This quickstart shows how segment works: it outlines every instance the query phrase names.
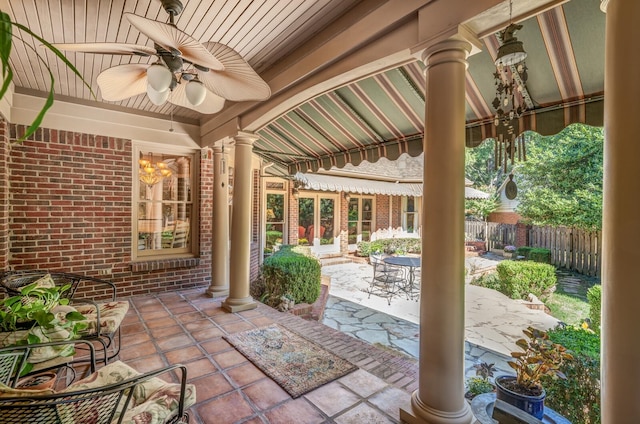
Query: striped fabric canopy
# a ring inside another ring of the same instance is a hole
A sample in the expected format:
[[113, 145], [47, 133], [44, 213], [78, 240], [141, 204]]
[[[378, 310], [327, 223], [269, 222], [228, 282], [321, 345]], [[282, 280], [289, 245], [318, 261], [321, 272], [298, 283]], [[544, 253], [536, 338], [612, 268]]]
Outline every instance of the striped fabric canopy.
[[[254, 151], [290, 174], [334, 167], [340, 168], [349, 163], [356, 165], [363, 161], [375, 162], [382, 156], [393, 160], [403, 153], [417, 157], [423, 150], [425, 95], [424, 64], [416, 61], [340, 88], [310, 100], [259, 129]], [[528, 54], [526, 61], [528, 73], [527, 89], [534, 107], [516, 124], [518, 132], [532, 130], [545, 135], [557, 133], [569, 124], [578, 122], [598, 126], [603, 125], [604, 57], [605, 14], [599, 10], [600, 0], [581, 0], [564, 3], [524, 22], [518, 36]], [[492, 119], [495, 113], [491, 104], [495, 96], [494, 75], [495, 69], [494, 60], [499, 44], [496, 34], [483, 38], [484, 48], [482, 52], [470, 57], [466, 78], [466, 145], [472, 148], [497, 133]]]

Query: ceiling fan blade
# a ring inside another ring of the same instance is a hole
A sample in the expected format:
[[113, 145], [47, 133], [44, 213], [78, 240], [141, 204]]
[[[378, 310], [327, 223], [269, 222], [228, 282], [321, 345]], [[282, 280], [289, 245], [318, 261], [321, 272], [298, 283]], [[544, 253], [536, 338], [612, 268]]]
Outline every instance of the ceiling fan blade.
[[52, 45], [60, 50], [81, 52], [88, 53], [110, 54], [121, 55], [130, 55], [149, 56], [154, 55], [157, 53], [155, 49], [147, 46], [130, 44], [114, 43], [72, 43], [68, 44], [62, 43], [55, 43]]
[[98, 75], [97, 80], [100, 90], [103, 99], [109, 101], [119, 101], [140, 94], [146, 93], [147, 85], [147, 80], [146, 71], [150, 64], [126, 64], [112, 67], [102, 72]]
[[212, 70], [205, 72], [197, 70], [200, 81], [211, 91], [228, 100], [236, 101], [261, 100], [265, 100], [269, 98], [271, 94], [270, 87], [237, 52], [224, 44], [213, 42], [207, 42], [202, 45], [217, 58], [218, 58], [224, 67], [224, 70]]
[[204, 114], [213, 114], [219, 112], [224, 106], [225, 99], [207, 90], [204, 102], [197, 106], [192, 105], [187, 98], [185, 88], [187, 83], [183, 82], [176, 86], [170, 95], [168, 101], [173, 104], [191, 109]]
[[174, 26], [142, 17], [131, 13], [124, 13], [131, 24], [137, 29], [163, 48], [169, 51], [175, 49], [181, 52], [182, 58], [188, 61], [210, 69], [223, 70], [225, 66], [201, 44], [191, 36], [178, 29]]

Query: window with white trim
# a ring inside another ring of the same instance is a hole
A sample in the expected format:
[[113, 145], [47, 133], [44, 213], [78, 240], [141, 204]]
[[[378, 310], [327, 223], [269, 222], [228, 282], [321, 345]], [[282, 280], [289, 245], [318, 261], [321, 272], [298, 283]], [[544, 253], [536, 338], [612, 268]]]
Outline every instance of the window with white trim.
[[196, 236], [198, 229], [194, 226], [198, 221], [197, 217], [195, 176], [197, 175], [197, 153], [193, 151], [177, 151], [165, 150], [159, 147], [150, 147], [138, 146], [134, 152], [134, 175], [133, 244], [134, 258], [144, 259], [194, 255], [197, 249]]

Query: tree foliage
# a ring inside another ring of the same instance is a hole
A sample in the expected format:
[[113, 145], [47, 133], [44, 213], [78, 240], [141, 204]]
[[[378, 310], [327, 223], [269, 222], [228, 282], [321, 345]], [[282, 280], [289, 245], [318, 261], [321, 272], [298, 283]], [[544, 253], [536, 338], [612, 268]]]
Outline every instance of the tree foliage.
[[572, 226], [588, 229], [600, 229], [602, 222], [603, 158], [603, 129], [575, 123], [554, 136], [533, 135], [527, 147], [527, 160], [518, 164], [514, 171], [519, 188], [517, 212], [532, 223], [538, 225], [561, 225]]
[[479, 189], [492, 187], [491, 193], [501, 184], [504, 179], [502, 169], [496, 169], [495, 163], [494, 150], [495, 143], [494, 139], [487, 139], [477, 147], [465, 149], [465, 177], [473, 182], [474, 187]]

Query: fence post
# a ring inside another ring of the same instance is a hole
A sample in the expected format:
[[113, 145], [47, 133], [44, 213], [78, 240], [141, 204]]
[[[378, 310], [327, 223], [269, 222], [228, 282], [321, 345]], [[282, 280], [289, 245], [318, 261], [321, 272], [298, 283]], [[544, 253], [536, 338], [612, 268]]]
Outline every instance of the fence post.
[[529, 240], [528, 234], [530, 227], [523, 223], [519, 222], [515, 226], [515, 238], [514, 242], [515, 246], [519, 247], [524, 246], [528, 246]]

